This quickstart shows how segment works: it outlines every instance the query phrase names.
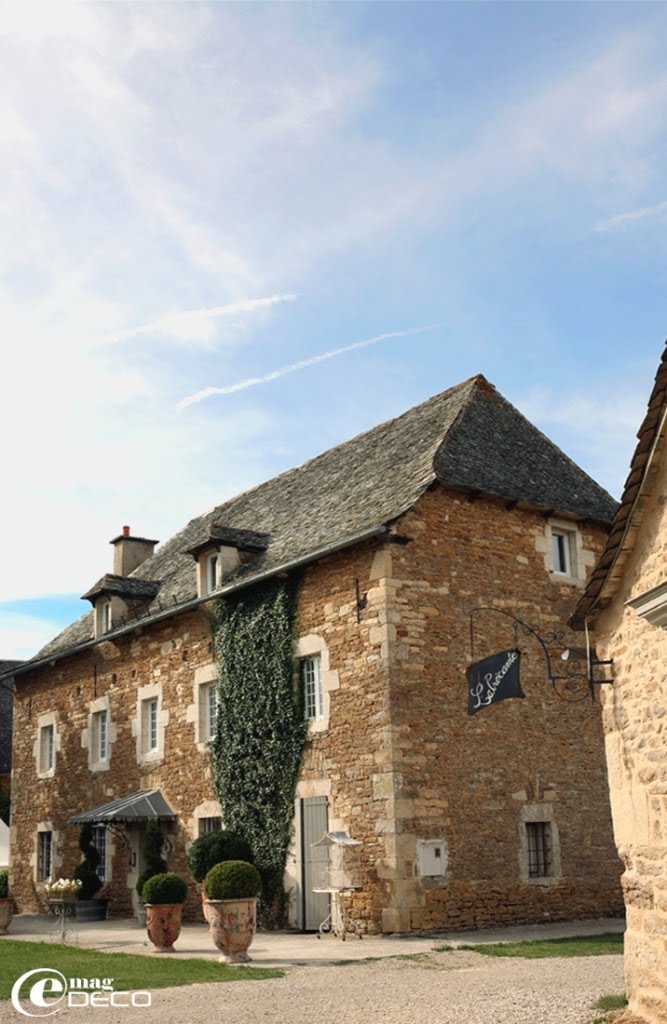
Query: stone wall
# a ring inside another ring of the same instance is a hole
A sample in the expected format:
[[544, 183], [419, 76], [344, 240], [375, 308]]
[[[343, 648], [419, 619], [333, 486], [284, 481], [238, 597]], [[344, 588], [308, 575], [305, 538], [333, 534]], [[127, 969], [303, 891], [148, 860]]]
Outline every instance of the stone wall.
[[[613, 843], [599, 707], [588, 700], [571, 704], [560, 701], [547, 681], [545, 659], [537, 641], [519, 634], [524, 700], [509, 700], [467, 716], [465, 670], [469, 662], [515, 645], [513, 625], [501, 615], [481, 614], [475, 618], [474, 659], [471, 655], [469, 609], [493, 604], [536, 626], [542, 635], [563, 628], [584, 582], [561, 581], [548, 570], [544, 543], [548, 522], [541, 514], [490, 501], [474, 501], [438, 488], [427, 493], [397, 527], [411, 542], [391, 549], [391, 578], [384, 581], [388, 600], [386, 636], [389, 651], [394, 788], [386, 797], [385, 856], [379, 871], [389, 882], [390, 902], [382, 917], [383, 930], [422, 930], [609, 915], [622, 911], [619, 884], [620, 866]], [[551, 879], [527, 880], [525, 821], [551, 820], [556, 871]], [[446, 855], [446, 870], [442, 878], [419, 878], [419, 840], [440, 840]], [[605, 537], [602, 529], [582, 526], [579, 535], [581, 577], [596, 558]]]
[[[70, 816], [143, 789], [159, 788], [178, 819], [166, 827], [169, 838], [168, 869], [185, 873], [185, 851], [198, 832], [198, 817], [219, 816], [206, 749], [198, 733], [197, 687], [215, 678], [209, 621], [203, 611], [179, 614], [164, 623], [139, 628], [133, 636], [106, 641], [95, 648], [19, 678], [15, 710], [12, 835], [13, 891], [22, 911], [45, 909], [44, 885], [35, 880], [37, 828], [54, 832], [54, 877], [69, 877], [79, 860], [78, 826], [66, 824]], [[372, 578], [376, 545], [365, 544], [333, 556], [305, 573], [299, 601], [300, 634], [320, 637], [333, 669], [329, 673], [338, 688], [327, 693], [332, 708], [327, 729], [313, 733], [304, 758], [301, 792], [320, 791], [324, 779], [342, 829], [352, 821], [365, 842], [365, 868], [372, 876], [379, 842], [373, 827], [371, 766], [382, 759], [387, 712], [386, 669], [380, 657], [366, 650], [368, 630], [379, 617], [380, 595], [370, 596], [363, 628], [357, 621], [355, 580]], [[135, 883], [141, 871], [142, 828], [129, 827], [107, 837], [113, 880], [103, 888], [113, 915], [132, 914]], [[162, 748], [158, 757], [141, 760], [138, 750], [137, 702], [159, 692]], [[106, 770], [90, 771], [90, 713], [109, 702], [111, 754]], [[55, 769], [49, 777], [39, 777], [37, 744], [40, 724], [55, 722]], [[369, 921], [380, 912], [373, 909], [378, 887], [368, 886], [358, 914]], [[199, 898], [192, 885], [185, 917], [198, 916]]]
[[[321, 654], [326, 719], [312, 724], [296, 798], [327, 796], [330, 828], [359, 838], [363, 886], [351, 899], [351, 914], [370, 932], [416, 931], [610, 914], [619, 911], [618, 865], [612, 844], [598, 707], [590, 704], [563, 705], [548, 687], [541, 650], [523, 638], [525, 701], [507, 701], [468, 718], [464, 669], [470, 660], [468, 609], [478, 604], [498, 604], [546, 631], [564, 626], [582, 582], [556, 582], [549, 573], [545, 517], [498, 502], [468, 499], [436, 487], [393, 528], [394, 535], [336, 554], [305, 570], [299, 598], [299, 655]], [[35, 882], [36, 828], [51, 828], [57, 837], [55, 875], [69, 876], [78, 861], [78, 827], [66, 824], [69, 816], [144, 788], [159, 788], [179, 819], [170, 829], [169, 870], [184, 871], [186, 846], [197, 835], [198, 817], [217, 815], [206, 749], [198, 733], [197, 688], [214, 678], [209, 624], [204, 611], [184, 613], [20, 678], [15, 713], [13, 846], [15, 895], [22, 911], [44, 906], [43, 885]], [[141, 870], [141, 830], [128, 828], [110, 839], [113, 880], [107, 887], [113, 914], [131, 913], [134, 882]], [[541, 882], [525, 881], [525, 820], [553, 820], [559, 875]], [[162, 748], [157, 757], [141, 760], [137, 700], [159, 692]], [[111, 756], [107, 770], [90, 770], [90, 713], [109, 699]], [[513, 645], [514, 637], [504, 620], [484, 619], [476, 632], [476, 658]], [[56, 722], [56, 765], [52, 777], [38, 771], [36, 744], [40, 722]], [[442, 877], [419, 877], [419, 865], [429, 839], [447, 856]], [[601, 529], [583, 529], [579, 538], [582, 569], [593, 561], [603, 539]], [[298, 899], [301, 864], [298, 830], [287, 870], [288, 885]], [[198, 914], [198, 896], [192, 886], [185, 916]]]
[[663, 455], [659, 472], [651, 487], [652, 498], [644, 513], [643, 523], [620, 588], [609, 608], [596, 619], [595, 634], [599, 657], [614, 659], [614, 686], [605, 690], [603, 715], [615, 836], [625, 869], [622, 879], [627, 915], [625, 963], [630, 1010], [651, 1024], [663, 1024], [667, 1017], [667, 731], [667, 631], [645, 621], [625, 603], [665, 581], [667, 565], [667, 461]]
[[[80, 859], [78, 844], [79, 826], [66, 824], [70, 816], [143, 789], [160, 788], [178, 819], [178, 824], [167, 827], [173, 849], [168, 859], [170, 870], [184, 872], [184, 841], [193, 810], [211, 791], [207, 757], [196, 748], [193, 722], [188, 721], [187, 708], [192, 704], [195, 669], [210, 662], [210, 629], [204, 615], [190, 612], [117, 641], [106, 641], [93, 649], [58, 662], [55, 666], [19, 677], [15, 713], [12, 788], [12, 828], [13, 890], [21, 910], [34, 910], [44, 906], [44, 886], [35, 881], [36, 835], [37, 824], [50, 822], [59, 839], [54, 850], [54, 875], [69, 878]], [[121, 829], [116, 837], [108, 836], [115, 880], [104, 888], [114, 914], [131, 913], [133, 889], [141, 867], [139, 831]], [[170, 718], [164, 734], [164, 757], [158, 761], [137, 763], [137, 740], [133, 728], [139, 688], [154, 682], [162, 685], [162, 710]], [[91, 771], [86, 746], [91, 705], [105, 695], [109, 699], [111, 751], [108, 770]], [[53, 776], [39, 778], [35, 747], [40, 716], [54, 712], [56, 723], [56, 758]], [[188, 909], [191, 914], [196, 903], [192, 892]]]

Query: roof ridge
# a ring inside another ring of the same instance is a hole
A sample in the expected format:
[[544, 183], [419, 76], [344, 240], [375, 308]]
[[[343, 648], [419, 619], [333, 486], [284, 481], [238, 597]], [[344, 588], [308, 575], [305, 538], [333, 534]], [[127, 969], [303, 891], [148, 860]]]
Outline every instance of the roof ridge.
[[[471, 387], [471, 394], [466, 402], [466, 405], [472, 396], [472, 385], [483, 383], [496, 391], [483, 374], [479, 373], [428, 398], [414, 406], [412, 406], [396, 416], [388, 418], [305, 460], [297, 465], [288, 468], [243, 490], [237, 492], [205, 512], [193, 517], [180, 532], [168, 539], [171, 540], [194, 523], [205, 519], [233, 500], [250, 495], [270, 482], [281, 480], [292, 474], [296, 474], [328, 455], [337, 452], [379, 430], [410, 416], [416, 411], [463, 390], [467, 387]], [[450, 426], [445, 433], [449, 433]], [[439, 443], [444, 439], [444, 434]], [[134, 570], [131, 576], [138, 570]]]
[[[481, 374], [476, 374], [272, 477], [227, 498], [192, 519], [128, 576], [133, 583], [160, 582], [160, 596], [148, 603], [145, 624], [167, 607], [171, 608], [198, 599], [191, 551], [212, 524], [263, 534], [270, 538], [267, 546], [249, 566], [241, 567], [235, 585], [245, 586], [271, 575], [374, 535], [409, 510], [436, 480], [450, 487], [527, 502], [541, 509], [556, 508], [568, 516], [611, 521], [616, 505], [597, 484], [521, 413]], [[38, 653], [46, 657], [90, 641], [92, 613], [87, 612]]]

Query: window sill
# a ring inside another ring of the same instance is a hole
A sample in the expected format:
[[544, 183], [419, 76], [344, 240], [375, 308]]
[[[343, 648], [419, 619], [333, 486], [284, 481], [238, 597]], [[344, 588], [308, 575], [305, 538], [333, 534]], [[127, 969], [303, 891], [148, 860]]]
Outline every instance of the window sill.
[[149, 751], [140, 753], [138, 758], [139, 764], [154, 764], [163, 761], [165, 756], [163, 751], [159, 750], [154, 751]]
[[585, 580], [580, 578], [552, 570], [550, 574], [553, 580], [559, 583], [561, 583], [582, 588], [585, 586]]

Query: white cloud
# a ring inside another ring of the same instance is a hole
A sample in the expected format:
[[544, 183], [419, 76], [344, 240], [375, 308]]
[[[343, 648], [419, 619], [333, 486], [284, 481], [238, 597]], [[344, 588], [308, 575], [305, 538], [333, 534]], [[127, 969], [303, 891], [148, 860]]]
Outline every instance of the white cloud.
[[33, 656], [51, 639], [60, 632], [60, 628], [55, 621], [29, 614], [5, 610], [0, 604], [0, 657], [4, 660], [24, 660]]
[[260, 298], [239, 300], [222, 306], [176, 312], [166, 314], [150, 322], [116, 331], [102, 339], [108, 342], [124, 340], [142, 335], [163, 334], [176, 338], [199, 341], [210, 341], [214, 338], [217, 328], [216, 321], [221, 318], [268, 309], [279, 304], [296, 301], [297, 296], [293, 294], [282, 294]]
[[[173, 417], [179, 396], [187, 405], [209, 394], [238, 392], [401, 332], [392, 332], [280, 366], [280, 307], [294, 298], [288, 288], [330, 304], [313, 322], [335, 317], [346, 304], [345, 294], [326, 295], [326, 277], [331, 265], [354, 282], [367, 266], [383, 282], [384, 241], [391, 237], [402, 252], [437, 237], [443, 277], [462, 252], [453, 249], [452, 224], [485, 217], [484, 202], [504, 192], [524, 210], [542, 202], [545, 182], [574, 182], [577, 197], [614, 178], [614, 201], [655, 174], [646, 148], [664, 121], [667, 77], [662, 69], [648, 74], [640, 37], [625, 37], [605, 52], [584, 55], [569, 74], [532, 83], [515, 104], [493, 96], [449, 140], [447, 118], [407, 144], [395, 132], [384, 102], [401, 77], [383, 60], [381, 47], [353, 41], [325, 11], [311, 21], [291, 5], [101, 4], [7, 4], [0, 14], [0, 303], [4, 339], [0, 471], [13, 499], [2, 505], [3, 536], [45, 538], [45, 543], [5, 545], [0, 586], [7, 599], [60, 588], [81, 591], [106, 568], [106, 541], [129, 518], [135, 530], [164, 537], [191, 516], [257, 479], [268, 437], [276, 434], [274, 417], [261, 405], [235, 403], [233, 414]], [[240, 343], [254, 344], [270, 317], [276, 371], [247, 378]], [[571, 414], [601, 451], [611, 418], [580, 408]], [[200, 379], [237, 382], [195, 394]], [[184, 342], [170, 345], [141, 344], [149, 334]], [[422, 270], [417, 262], [406, 267], [406, 291]], [[503, 224], [515, 214], [511, 203], [501, 203]], [[555, 189], [567, 217], [569, 195]]]
[[667, 200], [654, 205], [640, 208], [614, 215], [604, 220], [598, 222], [595, 226], [595, 230], [599, 232], [606, 232], [616, 230], [638, 221], [647, 220], [664, 220], [667, 216]]
[[179, 401], [176, 407], [178, 411], [182, 411], [190, 405], [198, 403], [207, 398], [216, 395], [226, 395], [246, 390], [257, 385], [275, 380], [355, 350], [375, 345], [386, 340], [401, 337], [412, 336], [435, 330], [438, 325], [420, 327], [383, 333], [379, 335], [352, 343], [293, 363], [258, 377], [248, 378], [230, 385], [219, 387], [207, 387]]

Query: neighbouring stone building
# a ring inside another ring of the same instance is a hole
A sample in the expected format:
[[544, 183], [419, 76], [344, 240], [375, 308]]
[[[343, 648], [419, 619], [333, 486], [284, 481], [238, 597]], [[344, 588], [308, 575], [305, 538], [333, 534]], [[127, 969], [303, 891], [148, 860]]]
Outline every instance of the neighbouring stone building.
[[11, 775], [12, 719], [13, 695], [13, 680], [10, 672], [20, 665], [21, 661], [13, 660], [0, 660], [0, 677], [4, 677], [0, 683], [0, 869], [7, 867], [9, 862], [9, 835], [8, 818]]
[[653, 1024], [667, 1020], [667, 670], [667, 348], [661, 361], [621, 501], [606, 547], [576, 610], [574, 621], [579, 629], [586, 623], [594, 630], [597, 657], [613, 660], [614, 685], [603, 690], [603, 716], [614, 831], [618, 849], [625, 868], [622, 879], [627, 915], [625, 964], [630, 1013]]
[[[563, 628], [600, 552], [616, 507], [613, 500], [507, 402], [481, 375], [213, 509], [154, 551], [155, 541], [133, 537], [127, 527], [114, 541], [114, 569], [85, 594], [94, 608], [17, 671], [14, 733], [13, 890], [22, 911], [42, 906], [45, 876], [69, 875], [78, 860], [76, 816], [95, 822], [112, 914], [131, 914], [146, 817], [159, 816], [170, 833], [169, 869], [184, 872], [187, 843], [225, 818], [213, 791], [206, 743], [215, 717], [216, 674], [207, 609], [216, 598], [299, 569], [303, 572], [298, 599], [298, 660], [310, 730], [296, 796], [293, 846], [286, 873], [293, 925], [315, 928], [326, 910], [326, 897], [312, 893], [316, 856], [310, 845], [326, 831], [345, 831], [360, 842], [360, 889], [350, 897], [350, 912], [368, 931], [399, 932], [610, 915], [622, 908], [618, 861], [612, 838], [600, 714], [596, 704], [562, 702], [547, 683], [542, 651], [530, 637], [521, 637], [524, 700], [506, 700], [468, 717], [466, 667], [471, 660], [470, 609], [480, 605], [506, 610], [549, 633]], [[509, 648], [515, 640], [509, 620], [489, 614], [475, 619], [474, 656]]]

